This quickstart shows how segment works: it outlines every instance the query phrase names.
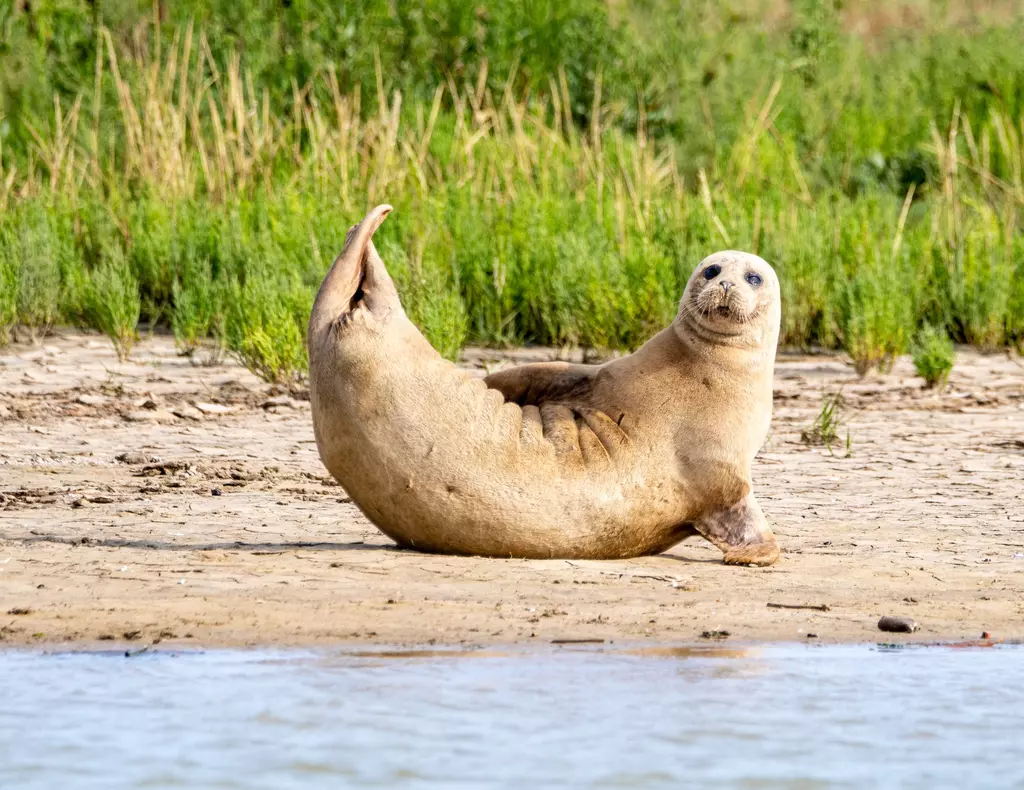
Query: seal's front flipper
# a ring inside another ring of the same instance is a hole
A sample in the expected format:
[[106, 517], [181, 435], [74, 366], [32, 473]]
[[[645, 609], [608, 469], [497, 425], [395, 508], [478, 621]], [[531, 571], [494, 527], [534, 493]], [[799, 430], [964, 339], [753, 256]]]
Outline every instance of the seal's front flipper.
[[546, 402], [557, 401], [570, 401], [584, 396], [590, 392], [598, 366], [555, 362], [525, 364], [499, 371], [486, 377], [485, 382], [489, 388], [499, 390], [508, 402], [522, 406], [531, 405], [538, 406]]
[[749, 494], [734, 505], [709, 512], [694, 521], [693, 525], [698, 532], [724, 552], [724, 563], [729, 564], [751, 564], [761, 566], [771, 565], [778, 559], [780, 552], [775, 536], [767, 524], [762, 511], [753, 494]]

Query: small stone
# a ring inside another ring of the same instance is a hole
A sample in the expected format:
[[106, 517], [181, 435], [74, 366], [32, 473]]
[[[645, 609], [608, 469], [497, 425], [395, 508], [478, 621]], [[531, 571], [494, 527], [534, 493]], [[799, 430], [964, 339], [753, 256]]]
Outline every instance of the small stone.
[[261, 404], [262, 408], [267, 409], [280, 407], [291, 408], [296, 408], [296, 403], [292, 398], [286, 395], [279, 395], [268, 399]]
[[114, 502], [114, 499], [108, 496], [104, 495], [98, 495], [96, 496], [86, 497], [87, 501], [94, 504], [109, 504]]
[[110, 399], [104, 395], [84, 393], [78, 396], [75, 402], [82, 405], [97, 407], [108, 404]]
[[729, 631], [725, 630], [708, 630], [701, 633], [701, 638], [708, 639], [726, 639], [731, 635]]
[[182, 405], [176, 407], [171, 410], [171, 413], [178, 418], [198, 421], [203, 419], [203, 414], [197, 409], [188, 405]]
[[197, 402], [194, 405], [199, 411], [205, 414], [221, 415], [229, 413], [233, 411], [231, 407], [220, 404]]
[[139, 410], [126, 413], [123, 417], [130, 422], [155, 422], [157, 423], [173, 421], [174, 415], [167, 411], [161, 410]]
[[131, 630], [123, 633], [123, 637], [127, 640], [132, 641], [139, 639], [142, 633], [141, 630]]
[[125, 452], [116, 456], [115, 460], [121, 463], [131, 465], [137, 465], [154, 463], [158, 461], [156, 457], [140, 452]]
[[912, 633], [918, 629], [916, 622], [910, 618], [894, 616], [883, 616], [878, 622], [877, 626], [879, 630], [887, 632]]
[[818, 636], [816, 633], [812, 633], [808, 632], [806, 635], [806, 638], [811, 639], [818, 638]]
[[221, 496], [223, 491], [219, 488], [213, 488], [211, 492], [212, 497], [213, 496]]
[[26, 607], [15, 607], [8, 610], [7, 613], [9, 615], [27, 615], [31, 613], [30, 609]]

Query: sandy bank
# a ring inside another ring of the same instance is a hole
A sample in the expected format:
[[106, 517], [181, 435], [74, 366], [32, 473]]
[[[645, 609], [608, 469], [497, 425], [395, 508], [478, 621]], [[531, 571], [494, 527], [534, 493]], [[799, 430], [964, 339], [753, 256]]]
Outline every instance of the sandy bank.
[[[170, 338], [155, 337], [140, 344], [131, 363], [119, 364], [106, 342], [93, 335], [63, 334], [38, 347], [19, 345], [0, 351], [0, 645], [112, 641], [193, 645], [376, 643], [500, 643], [558, 639], [693, 640], [706, 631], [729, 631], [733, 639], [768, 640], [885, 641], [976, 638], [983, 630], [1002, 638], [1024, 638], [1024, 365], [1019, 358], [962, 351], [947, 392], [927, 393], [905, 359], [888, 375], [858, 380], [839, 358], [783, 356], [777, 368], [774, 430], [756, 465], [757, 493], [783, 545], [783, 558], [772, 569], [728, 568], [712, 546], [693, 539], [658, 557], [612, 562], [498, 560], [431, 556], [397, 550], [363, 518], [318, 462], [307, 402], [280, 396], [235, 364], [201, 368], [176, 355]], [[849, 405], [852, 454], [806, 446], [799, 438], [819, 410], [823, 394], [842, 387]], [[469, 351], [469, 366], [551, 357], [551, 352], [524, 350], [509, 354]], [[880, 615], [909, 615], [922, 626], [914, 635], [880, 635], [875, 626]], [[767, 607], [769, 603], [828, 606], [828, 611]]]

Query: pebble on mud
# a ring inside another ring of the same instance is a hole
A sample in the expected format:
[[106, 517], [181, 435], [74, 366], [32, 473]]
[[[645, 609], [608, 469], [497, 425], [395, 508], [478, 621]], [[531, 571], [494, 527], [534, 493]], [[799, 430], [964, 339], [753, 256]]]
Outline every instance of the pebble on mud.
[[78, 396], [75, 402], [82, 405], [91, 406], [103, 406], [110, 402], [109, 398], [103, 395], [84, 393]]
[[200, 402], [195, 402], [194, 405], [196, 409], [204, 414], [213, 415], [219, 415], [231, 413], [235, 409], [221, 404]]
[[268, 409], [282, 407], [296, 409], [298, 404], [290, 397], [286, 395], [279, 395], [268, 399], [261, 404], [262, 409]]
[[731, 635], [729, 631], [725, 630], [708, 630], [701, 633], [701, 638], [708, 639], [726, 639]]
[[877, 626], [879, 630], [886, 632], [894, 632], [911, 633], [917, 630], [918, 626], [914, 620], [905, 617], [889, 616], [883, 616], [878, 622]]
[[170, 422], [174, 420], [174, 415], [167, 411], [161, 410], [138, 410], [128, 412], [123, 414], [123, 418], [130, 422]]
[[151, 463], [158, 461], [157, 457], [141, 452], [125, 452], [116, 456], [115, 460], [121, 463], [131, 465], [135, 465]]

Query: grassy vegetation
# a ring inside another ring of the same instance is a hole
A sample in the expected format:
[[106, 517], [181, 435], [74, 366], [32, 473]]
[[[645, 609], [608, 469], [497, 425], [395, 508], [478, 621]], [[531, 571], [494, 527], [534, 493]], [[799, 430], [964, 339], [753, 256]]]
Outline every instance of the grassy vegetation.
[[846, 349], [860, 372], [891, 363], [927, 323], [958, 341], [991, 348], [1024, 341], [1024, 54], [1021, 20], [993, 2], [987, 22], [966, 24], [954, 4], [904, 3], [898, 26], [878, 35], [850, 33], [893, 5], [816, 2], [678, 4], [662, 0], [495, 3], [484, 2], [231, 4], [208, 0], [149, 5], [52, 0], [0, 9], [0, 342], [19, 330], [37, 336], [59, 323], [85, 324], [107, 332], [121, 355], [129, 354], [139, 320], [171, 326], [183, 351], [210, 360], [229, 350], [270, 381], [301, 379], [305, 367], [304, 326], [319, 280], [341, 247], [346, 229], [379, 201], [397, 208], [378, 234], [378, 248], [396, 280], [409, 313], [443, 354], [455, 356], [464, 341], [633, 348], [670, 319], [689, 271], [706, 254], [728, 246], [756, 251], [776, 266], [784, 290], [783, 344]]
[[[801, 440], [807, 445], [824, 445], [828, 450], [830, 455], [834, 455], [833, 447], [839, 443], [841, 427], [847, 422], [846, 404], [841, 392], [825, 394], [818, 414], [810, 425], [801, 432]], [[850, 431], [847, 427], [844, 443], [847, 458], [852, 454], [852, 444]]]
[[928, 324], [924, 326], [916, 338], [912, 347], [912, 358], [917, 374], [925, 379], [926, 385], [931, 388], [944, 385], [948, 380], [953, 367], [955, 355], [954, 345], [944, 330]]

